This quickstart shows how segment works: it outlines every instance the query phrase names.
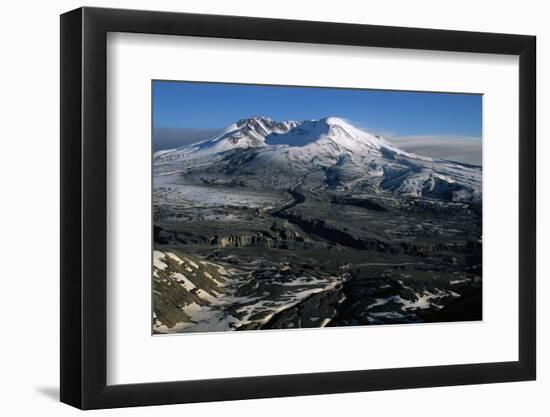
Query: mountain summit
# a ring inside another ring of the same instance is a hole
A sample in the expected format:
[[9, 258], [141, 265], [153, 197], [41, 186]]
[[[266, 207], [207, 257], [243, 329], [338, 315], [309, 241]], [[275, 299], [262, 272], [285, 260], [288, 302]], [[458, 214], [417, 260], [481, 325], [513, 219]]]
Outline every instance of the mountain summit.
[[328, 117], [317, 120], [291, 121], [276, 121], [268, 117], [255, 116], [237, 121], [212, 138], [171, 150], [157, 152], [153, 159], [155, 176], [173, 173], [184, 174], [188, 177], [208, 181], [215, 177], [218, 182], [222, 181], [219, 177], [255, 188], [292, 189], [297, 184], [314, 189], [343, 190], [347, 191], [383, 193], [388, 192], [402, 197], [417, 198], [435, 198], [449, 201], [477, 203], [481, 202], [481, 168], [464, 165], [449, 161], [431, 158], [403, 151], [385, 139], [357, 128], [342, 118]]
[[[221, 152], [237, 148], [259, 147], [269, 145], [285, 145], [291, 147], [302, 147], [316, 142], [330, 146], [339, 145], [345, 151], [362, 154], [368, 153], [368, 149], [376, 149], [387, 148], [395, 151], [399, 151], [393, 145], [379, 136], [370, 134], [355, 127], [341, 118], [335, 117], [326, 117], [318, 120], [290, 121], [275, 121], [269, 117], [253, 116], [253, 117], [240, 120], [226, 127], [220, 134], [197, 143], [172, 150], [176, 151], [194, 149], [198, 151]], [[160, 151], [165, 154], [171, 151]]]

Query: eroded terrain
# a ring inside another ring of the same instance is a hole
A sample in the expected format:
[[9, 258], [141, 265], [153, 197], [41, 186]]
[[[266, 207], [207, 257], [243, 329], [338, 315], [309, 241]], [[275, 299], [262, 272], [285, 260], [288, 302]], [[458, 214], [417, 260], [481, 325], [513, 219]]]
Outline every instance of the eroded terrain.
[[[318, 191], [313, 193], [289, 189], [286, 193], [275, 193], [281, 200], [277, 202], [272, 194], [263, 199], [255, 194], [247, 206], [229, 205], [207, 205], [163, 204], [155, 206], [154, 332], [209, 331], [288, 328], [404, 323], [481, 319], [481, 217], [469, 204], [411, 200], [338, 195]], [[203, 192], [224, 195], [247, 195], [238, 187], [203, 186]]]

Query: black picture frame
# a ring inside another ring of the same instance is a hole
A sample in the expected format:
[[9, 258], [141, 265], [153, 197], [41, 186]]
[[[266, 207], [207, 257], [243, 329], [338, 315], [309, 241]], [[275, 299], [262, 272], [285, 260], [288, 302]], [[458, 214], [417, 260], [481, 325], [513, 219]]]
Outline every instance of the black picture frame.
[[[84, 7], [61, 15], [61, 348], [61, 401], [82, 409], [88, 409], [336, 393], [534, 380], [536, 376], [536, 143], [536, 38], [532, 36], [288, 20], [96, 8]], [[328, 44], [517, 55], [519, 59], [519, 315], [519, 361], [317, 373], [120, 385], [107, 386], [107, 276], [106, 271], [107, 217], [107, 180], [106, 41], [108, 32], [122, 32]]]

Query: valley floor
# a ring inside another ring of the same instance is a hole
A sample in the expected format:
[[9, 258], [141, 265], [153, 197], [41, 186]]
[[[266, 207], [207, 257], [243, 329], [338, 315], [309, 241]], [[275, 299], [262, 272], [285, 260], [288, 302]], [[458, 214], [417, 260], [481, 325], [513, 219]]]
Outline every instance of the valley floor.
[[[234, 330], [309, 328], [316, 327], [416, 323], [446, 321], [481, 320], [481, 225], [480, 208], [467, 205], [424, 200], [402, 201], [386, 195], [331, 193], [315, 190], [304, 191], [299, 185], [285, 192], [251, 191], [238, 188], [193, 184], [188, 194], [185, 185], [178, 185], [178, 192], [192, 200], [173, 198], [175, 190], [163, 185], [155, 189], [153, 328], [155, 333], [199, 332]], [[240, 206], [235, 204], [238, 194], [247, 196], [251, 203]], [[191, 199], [199, 194], [202, 204]]]

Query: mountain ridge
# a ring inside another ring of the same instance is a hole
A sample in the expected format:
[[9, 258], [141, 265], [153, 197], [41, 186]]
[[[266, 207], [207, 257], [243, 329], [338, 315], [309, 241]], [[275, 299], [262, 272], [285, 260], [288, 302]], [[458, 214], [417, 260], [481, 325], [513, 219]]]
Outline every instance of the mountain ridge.
[[[290, 134], [293, 136], [308, 135], [307, 139], [311, 141], [318, 138], [324, 134], [330, 133], [330, 129], [338, 129], [345, 135], [357, 135], [366, 140], [367, 144], [378, 149], [382, 146], [398, 149], [397, 147], [378, 135], [374, 135], [358, 129], [340, 117], [330, 116], [319, 119], [314, 119], [298, 121], [292, 120], [276, 121], [269, 117], [253, 116], [249, 118], [241, 119], [223, 129], [219, 134], [192, 144], [188, 144], [175, 148], [156, 152], [155, 155], [181, 151], [187, 149], [204, 149], [224, 141], [230, 140], [233, 145], [238, 145], [239, 139], [244, 138], [248, 135], [248, 139], [256, 139], [260, 141], [253, 144], [302, 146], [307, 143], [284, 141], [290, 138], [284, 137]], [[283, 135], [283, 139], [276, 137]], [[248, 144], [252, 143], [244, 141]]]
[[437, 198], [449, 201], [479, 203], [481, 199], [481, 168], [406, 152], [382, 137], [357, 128], [342, 118], [331, 116], [316, 120], [292, 121], [276, 121], [268, 117], [255, 116], [236, 121], [214, 137], [192, 144], [153, 154], [154, 175], [165, 175], [171, 172], [180, 172], [190, 176], [206, 178], [221, 175], [237, 178], [253, 187], [268, 188], [290, 188], [298, 182], [309, 183], [310, 187], [325, 186], [332, 189], [365, 190], [394, 193], [403, 197], [420, 198]]

